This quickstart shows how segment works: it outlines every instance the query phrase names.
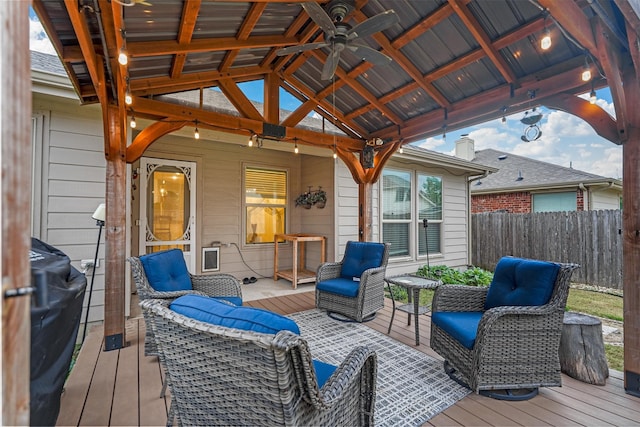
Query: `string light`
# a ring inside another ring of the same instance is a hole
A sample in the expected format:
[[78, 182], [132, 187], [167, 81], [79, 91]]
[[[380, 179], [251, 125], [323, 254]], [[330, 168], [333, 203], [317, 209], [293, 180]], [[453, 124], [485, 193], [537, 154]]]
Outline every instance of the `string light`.
[[402, 154], [403, 154], [404, 151], [402, 145], [399, 149], [399, 153]]
[[588, 64], [588, 58], [585, 54], [585, 62], [581, 76], [582, 81], [586, 82], [590, 80], [591, 80], [591, 70]]
[[248, 140], [247, 146], [252, 147], [254, 142], [255, 134], [251, 134]]
[[593, 80], [592, 79], [591, 85], [591, 89], [589, 101], [591, 102], [589, 103], [593, 105], [595, 104], [597, 100], [597, 96], [595, 91], [594, 86]]
[[299, 150], [297, 144], [297, 138], [294, 143], [294, 153], [297, 154], [299, 153]]
[[132, 113], [130, 124], [130, 127], [133, 129], [135, 129], [137, 125], [137, 123], [134, 114]]
[[118, 61], [121, 65], [126, 66], [128, 63], [128, 56], [123, 46], [120, 51], [118, 57]]
[[132, 103], [132, 97], [130, 89], [130, 83], [128, 75], [126, 78], [126, 85], [125, 100], [125, 104], [127, 105], [131, 105]]
[[336, 147], [334, 144], [333, 154], [333, 158], [336, 159], [338, 158], [337, 151], [336, 152]]
[[542, 50], [547, 50], [551, 47], [552, 43], [551, 34], [549, 29], [545, 27], [545, 29], [543, 33], [544, 34], [541, 40], [540, 45]]
[[200, 135], [197, 125], [198, 127], [198, 122], [196, 119], [195, 124], [194, 137], [197, 141], [200, 137]]

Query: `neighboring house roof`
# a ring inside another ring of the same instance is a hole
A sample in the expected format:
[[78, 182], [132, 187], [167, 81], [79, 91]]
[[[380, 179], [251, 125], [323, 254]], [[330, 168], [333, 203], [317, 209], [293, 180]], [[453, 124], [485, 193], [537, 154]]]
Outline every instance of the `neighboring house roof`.
[[31, 69], [33, 70], [46, 72], [57, 75], [67, 76], [66, 71], [63, 66], [58, 56], [35, 51], [30, 51], [31, 57]]
[[472, 194], [482, 194], [502, 192], [525, 191], [571, 187], [600, 185], [604, 184], [620, 188], [622, 184], [620, 180], [609, 178], [594, 174], [533, 159], [492, 149], [475, 151], [475, 157], [471, 162], [496, 167], [498, 171], [470, 185]]

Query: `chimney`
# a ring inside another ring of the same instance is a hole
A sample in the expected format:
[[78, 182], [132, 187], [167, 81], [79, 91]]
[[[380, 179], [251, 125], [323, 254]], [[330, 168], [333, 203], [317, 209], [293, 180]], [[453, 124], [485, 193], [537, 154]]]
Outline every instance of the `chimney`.
[[455, 156], [466, 160], [471, 161], [475, 158], [475, 154], [474, 139], [469, 138], [468, 134], [463, 134], [460, 139], [455, 142]]

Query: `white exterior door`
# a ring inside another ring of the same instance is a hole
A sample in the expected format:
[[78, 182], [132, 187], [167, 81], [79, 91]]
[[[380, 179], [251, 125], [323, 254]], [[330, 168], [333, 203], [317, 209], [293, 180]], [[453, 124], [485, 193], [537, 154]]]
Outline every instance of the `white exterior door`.
[[142, 157], [140, 167], [140, 245], [140, 255], [178, 247], [183, 251], [187, 267], [191, 273], [195, 275], [196, 263], [195, 218], [196, 206], [196, 163]]

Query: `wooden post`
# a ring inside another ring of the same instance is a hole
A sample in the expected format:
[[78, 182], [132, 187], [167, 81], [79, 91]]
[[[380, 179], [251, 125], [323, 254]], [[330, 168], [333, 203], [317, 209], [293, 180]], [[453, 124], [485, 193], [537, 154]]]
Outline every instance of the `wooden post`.
[[640, 397], [640, 244], [640, 112], [637, 101], [640, 94], [640, 85], [637, 72], [630, 67], [625, 70], [624, 77], [624, 89], [629, 100], [627, 115], [632, 120], [628, 129], [628, 138], [623, 147], [623, 208], [622, 212], [623, 264], [623, 289], [624, 293], [623, 306], [624, 332], [624, 358], [625, 390], [630, 394]]
[[125, 332], [125, 244], [126, 234], [125, 230], [126, 200], [126, 164], [125, 123], [126, 119], [116, 106], [108, 105], [105, 117], [108, 122], [106, 127], [108, 130], [105, 136], [105, 145], [109, 146], [106, 169], [106, 208], [105, 235], [106, 249], [104, 324], [104, 350], [108, 351], [124, 347], [126, 341]]
[[372, 224], [373, 217], [372, 196], [372, 183], [368, 182], [358, 184], [359, 192], [359, 241], [371, 241], [373, 237]]
[[2, 296], [2, 425], [29, 425], [30, 367], [29, 361], [30, 347], [30, 294], [8, 298], [3, 295], [7, 290], [30, 286], [31, 278], [28, 252], [30, 248], [31, 159], [31, 93], [28, 13], [30, 2], [2, 1], [0, 5], [0, 17], [2, 24], [0, 74], [2, 92], [0, 114], [2, 173], [0, 180], [2, 189]]

